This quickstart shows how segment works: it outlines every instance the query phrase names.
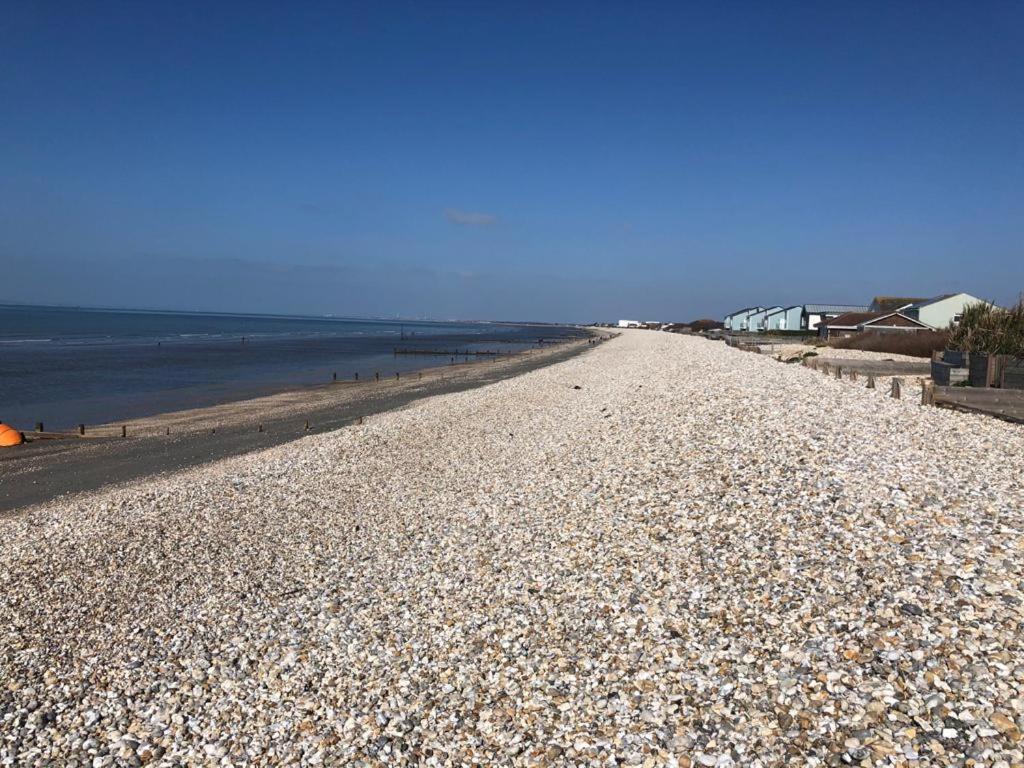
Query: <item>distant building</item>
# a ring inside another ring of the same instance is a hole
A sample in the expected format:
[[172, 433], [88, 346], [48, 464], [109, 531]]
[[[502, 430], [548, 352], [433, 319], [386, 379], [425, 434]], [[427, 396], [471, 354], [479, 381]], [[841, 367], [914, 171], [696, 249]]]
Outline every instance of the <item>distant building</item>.
[[799, 305], [795, 305], [789, 307], [777, 309], [769, 313], [766, 317], [766, 329], [770, 331], [775, 330], [785, 331], [790, 330], [801, 330], [801, 319], [803, 306]]
[[779, 306], [772, 306], [760, 310], [748, 316], [747, 321], [747, 330], [753, 332], [762, 332], [766, 330], [766, 318], [770, 313], [783, 309]]
[[908, 297], [886, 296], [875, 296], [867, 310], [873, 312], [893, 312], [900, 311], [914, 304], [927, 300], [927, 297]]
[[639, 321], [631, 320], [626, 320], [620, 319], [617, 324], [619, 328], [638, 328], [643, 324]]
[[749, 316], [765, 309], [759, 305], [755, 307], [748, 307], [734, 312], [724, 318], [724, 328], [729, 331], [743, 331], [748, 330], [748, 320]]
[[865, 332], [914, 332], [922, 330], [929, 330], [929, 326], [913, 318], [898, 312], [849, 312], [818, 324], [818, 333], [820, 337], [826, 339], [843, 337]]
[[825, 320], [831, 320], [843, 314], [853, 312], [865, 312], [869, 311], [867, 306], [830, 304], [805, 304], [802, 309], [800, 330], [817, 330], [819, 323]]
[[964, 310], [971, 305], [990, 303], [966, 293], [957, 293], [939, 296], [931, 299], [921, 300], [903, 309], [904, 314], [936, 329], [945, 329], [958, 323]]

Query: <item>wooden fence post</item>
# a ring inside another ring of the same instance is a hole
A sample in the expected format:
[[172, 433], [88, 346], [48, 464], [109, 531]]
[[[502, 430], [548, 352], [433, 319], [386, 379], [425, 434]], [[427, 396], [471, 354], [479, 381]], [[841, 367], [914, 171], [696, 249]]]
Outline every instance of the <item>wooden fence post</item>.
[[83, 424], [79, 424], [78, 428], [79, 432], [79, 435], [84, 436], [85, 434], [85, 425]]
[[851, 370], [850, 375], [850, 380], [854, 382], [856, 382], [858, 378], [858, 375], [856, 370]]
[[841, 380], [842, 378], [842, 367], [837, 365], [835, 369], [835, 378]]
[[35, 426], [36, 433], [37, 432], [43, 432], [44, 430], [44, 423], [42, 422], [37, 422]]
[[869, 373], [868, 376], [866, 388], [871, 389], [875, 389], [875, 382], [874, 375]]
[[893, 378], [891, 384], [891, 397], [894, 399], [901, 399], [901, 394], [902, 384], [901, 380], [897, 378]]
[[934, 394], [933, 383], [928, 380], [922, 379], [921, 382], [921, 405], [934, 405]]

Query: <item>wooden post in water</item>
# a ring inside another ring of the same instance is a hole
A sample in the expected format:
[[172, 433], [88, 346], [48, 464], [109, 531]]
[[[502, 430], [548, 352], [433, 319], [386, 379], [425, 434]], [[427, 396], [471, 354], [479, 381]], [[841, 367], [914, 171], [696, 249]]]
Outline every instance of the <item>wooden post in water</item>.
[[127, 437], [126, 425], [122, 425], [121, 428], [121, 435], [122, 439]]
[[37, 432], [43, 432], [44, 430], [44, 426], [43, 422], [37, 422], [35, 426], [36, 433]]
[[309, 431], [310, 430], [310, 426], [308, 418], [306, 421], [305, 419], [305, 425], [304, 427], [305, 431]]
[[80, 437], [85, 435], [85, 425], [83, 424], [79, 424], [78, 427]]
[[261, 422], [258, 426], [258, 432], [261, 433], [265, 430], [264, 429], [262, 424]]
[[891, 384], [891, 397], [894, 399], [901, 399], [901, 395], [902, 383], [899, 378], [893, 378]]
[[170, 434], [170, 432], [169, 425], [166, 429], [165, 435], [166, 434], [168, 437]]

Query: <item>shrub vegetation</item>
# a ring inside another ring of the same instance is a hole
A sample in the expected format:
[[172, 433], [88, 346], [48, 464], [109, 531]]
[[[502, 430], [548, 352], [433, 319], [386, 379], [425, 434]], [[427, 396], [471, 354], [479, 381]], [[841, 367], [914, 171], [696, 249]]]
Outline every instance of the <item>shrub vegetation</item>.
[[967, 352], [993, 354], [1003, 354], [1024, 357], [1024, 294], [1010, 310], [987, 304], [976, 304], [966, 308], [958, 325], [951, 330], [948, 348]]
[[883, 332], [874, 331], [862, 333], [840, 338], [831, 339], [826, 343], [830, 347], [840, 349], [852, 349], [930, 358], [934, 351], [948, 349], [949, 331]]

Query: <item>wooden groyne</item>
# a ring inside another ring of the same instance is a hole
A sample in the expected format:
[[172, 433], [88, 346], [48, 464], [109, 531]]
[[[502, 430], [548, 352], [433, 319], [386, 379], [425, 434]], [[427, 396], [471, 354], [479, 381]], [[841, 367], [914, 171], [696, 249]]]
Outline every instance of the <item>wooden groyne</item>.
[[456, 357], [479, 356], [497, 356], [502, 355], [509, 356], [515, 353], [509, 350], [504, 351], [498, 350], [440, 350], [409, 348], [394, 348], [394, 355], [414, 355], [435, 356]]
[[817, 357], [807, 358], [807, 366], [817, 370], [822, 369], [826, 366], [832, 370], [839, 369], [848, 373], [853, 372], [864, 375], [883, 376], [930, 376], [931, 366], [930, 362], [860, 359], [850, 359]]

